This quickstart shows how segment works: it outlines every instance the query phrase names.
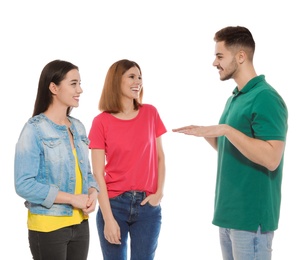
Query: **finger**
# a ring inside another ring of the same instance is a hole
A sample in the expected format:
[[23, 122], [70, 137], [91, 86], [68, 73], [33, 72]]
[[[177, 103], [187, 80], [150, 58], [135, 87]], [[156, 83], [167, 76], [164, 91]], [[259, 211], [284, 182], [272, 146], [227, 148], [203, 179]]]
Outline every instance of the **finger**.
[[94, 199], [90, 197], [89, 197], [87, 201], [87, 202], [86, 206], [89, 207], [91, 207], [94, 202]]
[[148, 200], [150, 199], [146, 198], [139, 204], [143, 206], [144, 205], [148, 202]]
[[109, 243], [114, 244], [121, 244], [121, 242], [118, 238], [112, 237], [105, 237], [105, 238]]

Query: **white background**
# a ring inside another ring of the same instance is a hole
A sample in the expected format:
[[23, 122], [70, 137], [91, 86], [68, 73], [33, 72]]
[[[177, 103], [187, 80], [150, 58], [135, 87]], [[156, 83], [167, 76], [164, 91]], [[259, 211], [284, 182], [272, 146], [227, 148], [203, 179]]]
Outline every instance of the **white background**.
[[[211, 65], [214, 58], [214, 33], [223, 27], [231, 25], [242, 25], [250, 29], [256, 41], [255, 66], [258, 74], [265, 74], [267, 81], [279, 91], [288, 105], [289, 113], [289, 128], [285, 158], [282, 205], [279, 229], [275, 233], [273, 248], [273, 260], [303, 259], [301, 235], [303, 231], [302, 220], [302, 138], [299, 134], [302, 127], [302, 30], [303, 21], [299, 1], [238, 1], [234, 0], [200, 1], [171, 1], [159, 0], [149, 1], [137, 0], [103, 1], [55, 0], [51, 1], [12, 0], [0, 2], [0, 23], [1, 123], [0, 159], [2, 163], [0, 179], [1, 217], [1, 255], [9, 259], [31, 259], [27, 238], [26, 211], [22, 199], [15, 194], [13, 179], [13, 167], [14, 147], [22, 127], [32, 114], [40, 72], [49, 61], [56, 59], [67, 60], [79, 66], [84, 92], [81, 97], [79, 107], [73, 110], [72, 115], [82, 120], [88, 131], [93, 117], [99, 113], [97, 107], [107, 69], [115, 61], [125, 58], [137, 61], [143, 71], [144, 89], [144, 102], [156, 106], [168, 130], [162, 138], [166, 155], [167, 175], [165, 193], [162, 203], [163, 213], [163, 224], [155, 260], [188, 259], [221, 259], [218, 228], [211, 224], [212, 219], [216, 169], [216, 152], [201, 138], [172, 133], [171, 129], [190, 124], [207, 125], [217, 123], [226, 100], [236, 85], [234, 81], [220, 82], [217, 70]], [[90, 216], [91, 238], [89, 260], [102, 258], [95, 223], [95, 212]]]

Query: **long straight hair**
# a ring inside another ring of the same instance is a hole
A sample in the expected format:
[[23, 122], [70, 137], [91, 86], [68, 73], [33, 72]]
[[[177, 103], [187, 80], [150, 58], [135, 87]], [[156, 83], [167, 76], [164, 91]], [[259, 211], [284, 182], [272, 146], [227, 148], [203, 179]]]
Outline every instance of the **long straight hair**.
[[[46, 111], [53, 102], [53, 95], [49, 88], [49, 87], [52, 82], [57, 85], [59, 85], [61, 81], [65, 79], [67, 73], [71, 70], [75, 69], [79, 70], [77, 66], [69, 62], [61, 60], [54, 60], [45, 65], [42, 71], [40, 77], [37, 92], [34, 108], [32, 116], [37, 115]], [[68, 116], [73, 108], [68, 107], [66, 113]]]

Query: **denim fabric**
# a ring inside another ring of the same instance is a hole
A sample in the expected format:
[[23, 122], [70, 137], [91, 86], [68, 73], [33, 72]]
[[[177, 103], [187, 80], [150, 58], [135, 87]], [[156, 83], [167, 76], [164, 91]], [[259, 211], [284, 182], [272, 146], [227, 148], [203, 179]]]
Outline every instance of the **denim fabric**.
[[87, 220], [85, 220], [80, 224], [71, 226], [59, 229], [55, 231], [49, 232], [42, 232], [28, 230], [30, 249], [34, 260], [86, 260], [87, 258], [89, 247], [89, 224]]
[[[75, 187], [75, 160], [72, 151], [67, 127], [55, 124], [42, 113], [28, 120], [23, 129], [16, 145], [15, 154], [14, 170], [15, 178], [15, 187], [17, 194], [26, 200], [26, 205], [32, 213], [47, 215], [72, 215], [72, 206], [67, 204], [53, 204], [59, 190], [73, 194]], [[89, 143], [84, 126], [80, 121], [72, 117], [68, 117], [71, 123], [70, 129], [73, 135], [76, 150], [83, 180], [83, 188], [82, 193], [87, 194], [90, 187], [99, 188], [93, 177], [90, 166], [88, 144]]]
[[99, 207], [96, 218], [99, 237], [104, 260], [127, 260], [128, 236], [130, 239], [130, 251], [129, 255], [131, 260], [150, 260], [154, 259], [156, 250], [158, 243], [158, 239], [160, 231], [162, 218], [161, 211], [161, 206], [153, 206], [148, 203], [143, 206], [139, 205], [146, 196], [144, 192], [130, 191], [110, 199], [110, 202], [113, 214], [120, 227], [121, 235], [121, 245], [112, 244], [107, 241], [104, 236], [104, 223], [102, 215]]
[[239, 230], [222, 228], [219, 229], [221, 246], [223, 258], [225, 260], [270, 260], [272, 255], [272, 241], [274, 236], [274, 232], [261, 232], [260, 226], [256, 232]]

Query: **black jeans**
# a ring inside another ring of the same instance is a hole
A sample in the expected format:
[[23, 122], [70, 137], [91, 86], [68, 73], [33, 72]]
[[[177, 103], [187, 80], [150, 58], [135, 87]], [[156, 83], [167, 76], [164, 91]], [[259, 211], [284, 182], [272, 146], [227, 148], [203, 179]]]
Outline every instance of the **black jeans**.
[[86, 260], [87, 258], [89, 246], [89, 227], [88, 220], [84, 220], [81, 224], [67, 227], [63, 228], [50, 232], [29, 231], [28, 235], [30, 247], [31, 252], [34, 260]]

